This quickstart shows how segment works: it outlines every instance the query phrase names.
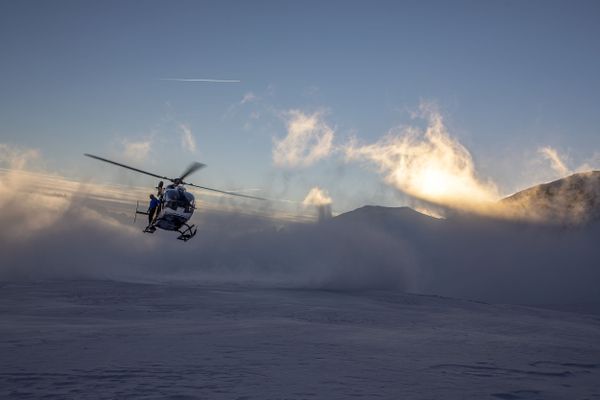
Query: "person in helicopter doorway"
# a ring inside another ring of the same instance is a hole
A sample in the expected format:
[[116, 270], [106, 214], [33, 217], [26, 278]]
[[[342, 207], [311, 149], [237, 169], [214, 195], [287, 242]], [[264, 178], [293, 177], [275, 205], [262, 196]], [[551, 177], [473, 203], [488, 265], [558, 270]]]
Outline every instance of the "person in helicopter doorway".
[[157, 186], [156, 188], [157, 190], [157, 195], [156, 195], [161, 201], [164, 193], [164, 190], [163, 185], [164, 185], [163, 181], [160, 181]]
[[149, 226], [152, 226], [153, 221], [155, 216], [157, 215], [157, 211], [159, 210], [160, 202], [154, 195], [155, 194], [150, 194], [150, 202], [148, 210], [148, 214]]
[[160, 181], [156, 187], [157, 191], [157, 192], [156, 196], [159, 203], [155, 213], [157, 216], [160, 212], [163, 205], [164, 191], [165, 191], [163, 185], [164, 185], [163, 181]]

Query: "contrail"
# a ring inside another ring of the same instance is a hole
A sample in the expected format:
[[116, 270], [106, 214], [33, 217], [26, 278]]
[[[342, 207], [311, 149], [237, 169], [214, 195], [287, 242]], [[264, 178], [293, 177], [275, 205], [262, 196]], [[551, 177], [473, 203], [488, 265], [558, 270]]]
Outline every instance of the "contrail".
[[167, 81], [189, 82], [198, 82], [219, 83], [240, 83], [241, 81], [242, 80], [221, 79], [199, 78], [161, 78], [158, 80]]

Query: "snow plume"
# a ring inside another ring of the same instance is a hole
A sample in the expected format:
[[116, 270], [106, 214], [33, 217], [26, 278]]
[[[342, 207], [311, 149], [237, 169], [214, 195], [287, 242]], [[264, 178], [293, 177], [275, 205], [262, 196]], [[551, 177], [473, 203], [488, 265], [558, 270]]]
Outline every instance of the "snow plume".
[[[135, 206], [129, 197], [141, 195], [135, 188], [119, 187], [76, 182], [51, 173], [42, 173], [14, 169], [0, 170], [0, 226], [11, 228], [0, 230], [0, 253], [2, 257], [0, 264], [0, 280], [60, 278], [108, 278], [130, 262], [117, 256], [131, 246], [132, 250], [152, 245], [142, 239], [138, 242], [131, 241], [133, 233], [137, 234], [138, 230], [125, 223], [131, 221], [131, 212]], [[5, 161], [4, 155], [0, 155], [0, 163]], [[128, 265], [124, 274], [132, 272]]]
[[332, 203], [332, 199], [327, 194], [327, 193], [318, 187], [313, 187], [309, 192], [303, 201], [303, 204], [307, 206], [313, 205], [314, 206], [329, 205]]
[[272, 154], [274, 164], [281, 167], [307, 167], [328, 156], [331, 152], [333, 147], [334, 131], [324, 120], [322, 112], [316, 112], [312, 114], [306, 114], [298, 110], [291, 110], [285, 114], [287, 121], [287, 136], [282, 139], [274, 138], [274, 146]]
[[[95, 185], [70, 182], [62, 178], [23, 172], [4, 172], [0, 176], [6, 184], [0, 187], [0, 226], [11, 228], [0, 230], [0, 281], [30, 279], [107, 279], [148, 282], [153, 281], [163, 282], [176, 280], [197, 281], [253, 282], [263, 284], [300, 288], [371, 289], [387, 288], [415, 289], [412, 281], [413, 259], [408, 248], [404, 249], [400, 241], [380, 233], [357, 232], [323, 224], [291, 222], [264, 215], [247, 215], [244, 210], [223, 212], [200, 207], [191, 221], [199, 228], [198, 235], [188, 243], [178, 242], [176, 232], [158, 231], [151, 235], [142, 232], [146, 221], [142, 215], [134, 226], [132, 219], [135, 204], [131, 200], [147, 198], [147, 192], [139, 193], [124, 187], [96, 192]], [[402, 252], [402, 258], [390, 255], [389, 251]], [[370, 247], [366, 255], [362, 244]], [[8, 173], [12, 180], [4, 181]]]
[[493, 183], [482, 181], [477, 177], [472, 157], [467, 149], [450, 136], [439, 113], [423, 105], [421, 109], [429, 124], [425, 130], [410, 126], [392, 130], [385, 137], [373, 144], [361, 145], [354, 141], [347, 145], [345, 151], [348, 160], [365, 160], [375, 165], [387, 183], [399, 190], [417, 199], [436, 204], [462, 210], [483, 212], [499, 197], [497, 189]]
[[539, 149], [538, 148], [538, 152], [546, 159], [550, 162], [552, 168], [556, 173], [560, 177], [564, 177], [570, 174], [571, 172], [559, 154], [557, 150], [549, 146], [546, 146]]
[[184, 124], [180, 124], [179, 128], [181, 129], [182, 133], [181, 139], [181, 143], [182, 149], [186, 150], [192, 153], [196, 153], [196, 143], [195, 138], [193, 134], [189, 125]]
[[325, 191], [318, 187], [313, 187], [309, 192], [303, 201], [303, 206], [312, 206], [316, 207], [318, 214], [319, 222], [332, 217], [331, 208], [332, 200]]
[[507, 213], [517, 218], [540, 222], [545, 224], [562, 225], [582, 225], [600, 219], [600, 171], [588, 171], [574, 174], [552, 182], [534, 186], [503, 199], [501, 203]]
[[[33, 149], [21, 149], [4, 144], [0, 144], [0, 166], [8, 168], [0, 171], [0, 208], [2, 215], [2, 224], [6, 229], [0, 230], [6, 235], [21, 240], [31, 231], [41, 229], [54, 223], [68, 205], [69, 201], [68, 197], [47, 195], [42, 191], [30, 190], [33, 175], [23, 170], [34, 162], [39, 162], [41, 158], [40, 151]], [[46, 180], [52, 177], [45, 177]]]
[[538, 149], [538, 153], [546, 160], [550, 162], [551, 169], [553, 170], [558, 178], [562, 178], [574, 173], [586, 172], [600, 169], [600, 153], [596, 152], [590, 157], [584, 160], [577, 167], [572, 164], [571, 168], [567, 162], [568, 158], [562, 154], [555, 148], [549, 146], [545, 146]]
[[[554, 303], [598, 300], [597, 282], [600, 277], [598, 271], [600, 223], [569, 230], [475, 217], [459, 217], [443, 220], [434, 219], [405, 208], [367, 207], [314, 224], [288, 222], [264, 216], [199, 209], [191, 221], [199, 227], [198, 236], [184, 244], [176, 239], [176, 233], [159, 230], [152, 235], [142, 233], [144, 219], [132, 224], [133, 199], [148, 197], [122, 188], [103, 188], [71, 182], [58, 177], [10, 171], [0, 173], [4, 185], [0, 185], [0, 223], [5, 229], [0, 230], [0, 281], [28, 279], [108, 279], [147, 282], [161, 282], [177, 280], [196, 281], [253, 282], [268, 286], [345, 290], [389, 289], [511, 303], [539, 302]], [[12, 174], [11, 181], [5, 181], [6, 174]]]
[[600, 170], [600, 152], [595, 152], [591, 157], [586, 160], [577, 168], [577, 172], [583, 172], [593, 170]]
[[[62, 182], [51, 176], [42, 176], [15, 169], [0, 172], [0, 207], [2, 215], [1, 225], [11, 229], [4, 229], [0, 237], [8, 243], [11, 240], [24, 240], [33, 234], [43, 230], [57, 222], [68, 208], [71, 202], [71, 196], [63, 192]], [[37, 187], [34, 182], [44, 180], [44, 187]], [[51, 189], [56, 184], [57, 190]]]
[[[533, 221], [539, 223], [551, 225], [581, 225], [598, 218], [600, 214], [600, 172], [594, 171], [596, 164], [593, 156], [578, 167], [572, 168], [566, 163], [566, 157], [562, 156], [557, 149], [547, 146], [538, 148], [538, 153], [546, 160], [550, 162], [552, 173], [548, 174], [548, 168], [539, 168], [540, 159], [535, 160], [541, 173], [538, 179], [546, 182], [522, 190], [503, 199], [499, 204], [499, 208], [503, 216], [514, 219]], [[552, 177], [560, 179], [548, 182]]]
[[[509, 303], [591, 301], [600, 301], [598, 290], [600, 249], [597, 243], [600, 232], [600, 217], [588, 225], [576, 229], [461, 215], [443, 220], [434, 219], [407, 208], [366, 207], [316, 223], [289, 222], [266, 215], [248, 215], [241, 209], [226, 212], [199, 207], [192, 220], [199, 230], [195, 238], [185, 244], [176, 239], [176, 233], [159, 230], [152, 235], [141, 233], [146, 221], [140, 217], [134, 226], [132, 219], [136, 199], [147, 199], [148, 191], [127, 187], [82, 184], [53, 175], [34, 174], [26, 171], [2, 170], [0, 192], [0, 281], [27, 279], [107, 279], [148, 282], [166, 282], [176, 280], [197, 281], [254, 282], [263, 285], [314, 289], [357, 290], [376, 289], [399, 290]], [[15, 151], [4, 146], [2, 165], [24, 165], [18, 160], [27, 159], [28, 150]], [[326, 193], [316, 190], [306, 200], [307, 205], [331, 203]], [[577, 188], [579, 179], [571, 183]]]
[[[34, 168], [39, 171], [44, 161], [39, 151], [32, 149], [20, 149], [0, 143], [0, 165], [8, 169], [0, 169], [0, 225], [11, 228], [0, 230], [0, 241], [10, 247], [9, 243], [24, 243], [31, 238], [51, 231], [59, 226], [70, 225], [75, 203], [79, 202], [77, 213], [81, 216], [114, 226], [118, 223], [116, 217], [129, 221], [131, 216], [122, 214], [123, 208], [129, 212], [132, 208], [131, 196], [142, 196], [139, 189], [129, 187], [93, 184], [89, 183], [85, 184], [67, 179], [51, 172], [34, 172]], [[143, 195], [147, 196], [145, 189]]]

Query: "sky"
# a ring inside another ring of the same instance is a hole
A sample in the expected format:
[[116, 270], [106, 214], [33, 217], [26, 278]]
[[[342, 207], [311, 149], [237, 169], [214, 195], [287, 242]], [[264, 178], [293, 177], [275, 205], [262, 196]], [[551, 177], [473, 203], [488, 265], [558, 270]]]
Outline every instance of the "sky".
[[[0, 7], [0, 144], [6, 153], [37, 154], [26, 167], [76, 180], [154, 187], [155, 181], [85, 158], [82, 153], [91, 153], [174, 177], [195, 159], [209, 166], [188, 179], [200, 185], [260, 195], [276, 200], [274, 207], [301, 209], [304, 198], [315, 186], [320, 188], [339, 213], [367, 204], [410, 205], [413, 199], [448, 199], [448, 193], [436, 193], [420, 182], [429, 181], [439, 192], [440, 182], [451, 183], [449, 190], [498, 198], [526, 187], [586, 169], [600, 169], [600, 113], [596, 112], [600, 99], [600, 23], [600, 4], [595, 1], [271, 1], [238, 2], [226, 1], [113, 1], [2, 1]], [[410, 167], [398, 178], [399, 163]], [[435, 172], [428, 154], [436, 154]], [[400, 148], [401, 156], [387, 157]]]

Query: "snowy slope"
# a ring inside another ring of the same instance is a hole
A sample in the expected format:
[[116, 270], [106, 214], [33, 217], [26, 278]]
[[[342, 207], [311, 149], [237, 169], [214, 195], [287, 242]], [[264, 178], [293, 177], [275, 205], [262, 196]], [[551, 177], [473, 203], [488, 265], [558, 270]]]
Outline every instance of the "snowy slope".
[[600, 220], [600, 171], [588, 171], [574, 174], [552, 182], [535, 186], [521, 191], [502, 200], [501, 204], [513, 210], [515, 216], [532, 216], [538, 220], [556, 224], [579, 224]]
[[38, 398], [259, 399], [345, 399], [353, 397], [395, 399], [591, 399], [600, 397], [600, 318], [593, 316], [506, 305], [495, 305], [431, 296], [405, 294], [389, 291], [337, 291], [303, 290], [227, 284], [146, 284], [104, 281], [51, 281], [22, 283], [3, 283], [0, 287], [0, 398]]

